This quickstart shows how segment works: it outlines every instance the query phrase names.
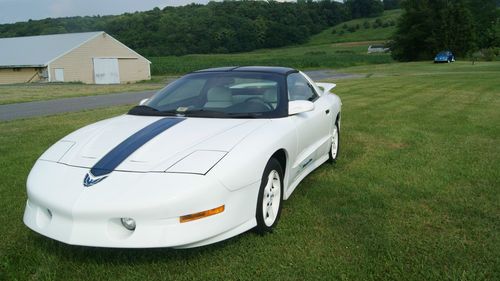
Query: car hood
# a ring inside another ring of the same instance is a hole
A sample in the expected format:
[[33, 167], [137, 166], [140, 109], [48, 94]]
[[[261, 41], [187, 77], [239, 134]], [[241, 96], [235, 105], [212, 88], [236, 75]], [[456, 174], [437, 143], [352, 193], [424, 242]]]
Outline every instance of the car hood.
[[[90, 125], [78, 130], [67, 136], [50, 148], [40, 159], [44, 160], [55, 161], [66, 165], [89, 168], [93, 167], [104, 157], [117, 148], [139, 132], [143, 132], [162, 119], [176, 120], [167, 128], [162, 128], [155, 135], [132, 148], [126, 147], [121, 161], [112, 169], [118, 171], [143, 172], [162, 172], [194, 152], [216, 151], [221, 158], [249, 134], [269, 121], [265, 119], [234, 119], [200, 118], [156, 117], [146, 116], [123, 115]], [[63, 156], [50, 155], [58, 152]]]

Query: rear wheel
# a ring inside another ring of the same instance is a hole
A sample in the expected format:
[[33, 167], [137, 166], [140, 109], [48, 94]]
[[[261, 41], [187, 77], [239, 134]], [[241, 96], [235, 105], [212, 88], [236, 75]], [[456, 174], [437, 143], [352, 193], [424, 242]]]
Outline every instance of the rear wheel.
[[335, 163], [337, 159], [339, 153], [340, 143], [340, 130], [338, 122], [338, 120], [335, 124], [332, 134], [331, 139], [331, 145], [329, 153], [329, 159], [330, 163]]
[[268, 162], [264, 170], [261, 182], [256, 209], [256, 216], [257, 224], [256, 231], [261, 234], [272, 231], [273, 228], [277, 225], [281, 212], [283, 197], [283, 174], [281, 166], [277, 160], [272, 157]]

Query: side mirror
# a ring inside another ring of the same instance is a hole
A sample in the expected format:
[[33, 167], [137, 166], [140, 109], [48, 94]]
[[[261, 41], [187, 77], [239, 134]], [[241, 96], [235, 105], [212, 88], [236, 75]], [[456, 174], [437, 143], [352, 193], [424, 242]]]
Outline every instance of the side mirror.
[[147, 99], [142, 99], [139, 103], [139, 105], [144, 105], [148, 100], [149, 102], [149, 98], [145, 98]]
[[314, 105], [311, 101], [301, 100], [297, 100], [293, 101], [290, 101], [288, 105], [288, 112], [290, 116], [293, 115], [305, 112], [311, 111], [314, 109]]

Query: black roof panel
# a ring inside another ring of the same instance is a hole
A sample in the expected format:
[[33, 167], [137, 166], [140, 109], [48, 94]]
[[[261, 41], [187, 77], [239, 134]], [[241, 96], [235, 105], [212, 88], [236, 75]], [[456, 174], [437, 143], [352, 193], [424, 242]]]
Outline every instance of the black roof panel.
[[231, 67], [223, 67], [213, 68], [195, 71], [196, 72], [228, 72], [232, 71], [245, 72], [265, 72], [269, 73], [286, 74], [293, 72], [298, 72], [295, 69], [286, 67], [282, 67], [260, 66], [247, 66], [237, 67], [233, 66]]
[[236, 66], [230, 66], [226, 67], [220, 67], [205, 69], [194, 71], [195, 72], [223, 72], [230, 71], [238, 67]]

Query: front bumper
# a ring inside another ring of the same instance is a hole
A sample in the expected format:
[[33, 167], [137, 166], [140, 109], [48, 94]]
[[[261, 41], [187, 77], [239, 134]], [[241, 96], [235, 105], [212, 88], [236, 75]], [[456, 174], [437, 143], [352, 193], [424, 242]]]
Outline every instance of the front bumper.
[[[238, 234], [256, 226], [255, 212], [259, 183], [253, 183], [236, 191], [229, 191], [214, 177], [189, 174], [113, 172], [105, 180], [91, 187], [83, 187], [83, 178], [89, 169], [68, 166], [48, 161], [38, 161], [31, 172], [27, 182], [28, 199], [24, 216], [24, 223], [33, 230], [43, 235], [68, 244], [89, 246], [130, 248], [171, 247], [192, 247], [212, 243]], [[180, 223], [179, 217], [185, 215], [211, 209], [225, 204], [224, 212], [194, 221]], [[123, 227], [119, 219], [123, 217], [130, 217], [136, 221], [136, 228], [133, 232]]]

